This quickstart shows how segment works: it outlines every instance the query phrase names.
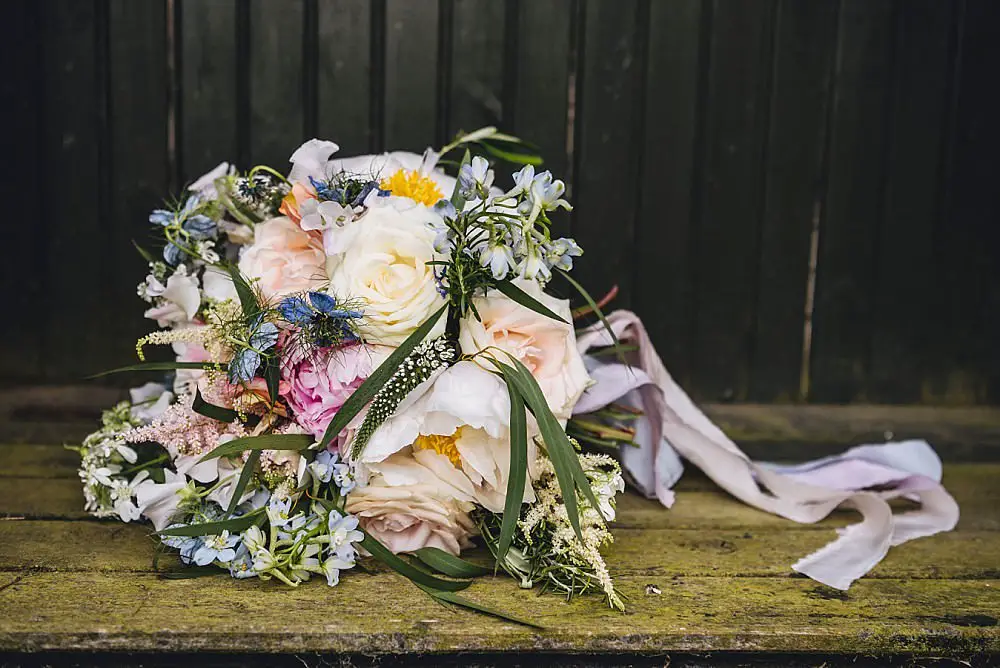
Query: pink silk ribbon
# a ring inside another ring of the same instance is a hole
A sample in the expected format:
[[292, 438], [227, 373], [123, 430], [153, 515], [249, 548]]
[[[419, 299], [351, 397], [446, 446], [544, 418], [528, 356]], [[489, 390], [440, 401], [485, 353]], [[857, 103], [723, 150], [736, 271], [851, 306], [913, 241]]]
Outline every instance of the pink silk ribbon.
[[[670, 376], [656, 352], [638, 316], [623, 309], [610, 314], [608, 321], [620, 341], [638, 346], [628, 366], [613, 358], [587, 356], [587, 366], [595, 383], [584, 394], [574, 410], [575, 415], [591, 412], [615, 401], [640, 408], [645, 414], [637, 426], [636, 441], [639, 447], [622, 447], [621, 457], [625, 473], [642, 493], [669, 508], [676, 501], [672, 489], [684, 469], [678, 455], [697, 467], [722, 488], [745, 503], [796, 522], [817, 523], [838, 507], [854, 509], [862, 515], [862, 522], [838, 530], [839, 538], [792, 565], [792, 569], [831, 587], [846, 590], [852, 582], [870, 571], [887, 553], [890, 546], [953, 529], [959, 518], [959, 506], [941, 484], [942, 463], [928, 442], [917, 440], [854, 447], [839, 455], [789, 467], [752, 461], [700, 410]], [[609, 333], [598, 323], [577, 337], [580, 352], [613, 344]], [[919, 509], [895, 513], [887, 501], [900, 496], [919, 503]]]

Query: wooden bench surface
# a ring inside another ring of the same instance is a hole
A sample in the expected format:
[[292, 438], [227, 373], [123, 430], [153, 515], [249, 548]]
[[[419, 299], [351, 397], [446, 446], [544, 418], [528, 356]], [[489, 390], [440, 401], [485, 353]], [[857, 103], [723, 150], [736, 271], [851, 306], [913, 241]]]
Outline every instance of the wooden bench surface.
[[[626, 615], [607, 610], [599, 598], [564, 599], [522, 590], [507, 578], [478, 580], [467, 592], [472, 599], [535, 619], [547, 628], [540, 631], [437, 605], [403, 579], [376, 566], [347, 575], [336, 590], [316, 579], [293, 590], [276, 582], [233, 581], [227, 575], [187, 580], [163, 580], [152, 568], [154, 545], [147, 526], [95, 520], [84, 515], [74, 453], [54, 445], [0, 445], [0, 651], [275, 652], [429, 653], [527, 650], [563, 652], [810, 652], [971, 658], [1000, 651], [1000, 464], [954, 464], [946, 467], [945, 483], [963, 508], [959, 530], [899, 546], [868, 576], [844, 594], [794, 574], [788, 565], [834, 538], [834, 528], [857, 520], [850, 512], [838, 513], [818, 525], [802, 526], [747, 507], [715, 489], [710, 481], [690, 471], [682, 482], [672, 511], [630, 494], [623, 497], [609, 564], [628, 600]], [[161, 560], [160, 569], [175, 564], [173, 557]]]

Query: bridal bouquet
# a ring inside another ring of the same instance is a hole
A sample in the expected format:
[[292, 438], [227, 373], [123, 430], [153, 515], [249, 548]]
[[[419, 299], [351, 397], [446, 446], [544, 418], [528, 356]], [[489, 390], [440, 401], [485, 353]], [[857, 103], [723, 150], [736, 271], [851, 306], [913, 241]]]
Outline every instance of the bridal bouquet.
[[[555, 275], [580, 290], [587, 312], [604, 319], [599, 307], [568, 274], [582, 250], [572, 239], [557, 237], [549, 214], [567, 208], [563, 182], [533, 167], [541, 161], [517, 138], [484, 128], [422, 155], [398, 152], [333, 160], [337, 144], [313, 139], [293, 152], [289, 174], [263, 165], [242, 174], [225, 163], [192, 184], [180, 200], [148, 217], [158, 239], [156, 251], [141, 249], [151, 271], [137, 289], [158, 329], [137, 341], [140, 363], [124, 369], [168, 371], [170, 384], [147, 383], [103, 415], [103, 426], [80, 447], [86, 507], [95, 516], [150, 521], [164, 548], [177, 550], [192, 575], [224, 569], [237, 578], [274, 579], [293, 586], [318, 575], [331, 586], [362, 557], [380, 558], [435, 598], [497, 614], [455, 594], [474, 576], [495, 571], [459, 558], [478, 535], [500, 567], [525, 587], [537, 585], [569, 595], [596, 590], [616, 609], [624, 605], [599, 551], [613, 540], [605, 523], [615, 518], [615, 496], [625, 488], [618, 462], [607, 454], [580, 446], [628, 440], [629, 429], [575, 427], [567, 434], [567, 421], [592, 380], [578, 345], [569, 303], [546, 290]], [[501, 188], [486, 156], [525, 164]], [[145, 361], [148, 346], [171, 345], [177, 361]], [[625, 421], [638, 412], [622, 406]]]

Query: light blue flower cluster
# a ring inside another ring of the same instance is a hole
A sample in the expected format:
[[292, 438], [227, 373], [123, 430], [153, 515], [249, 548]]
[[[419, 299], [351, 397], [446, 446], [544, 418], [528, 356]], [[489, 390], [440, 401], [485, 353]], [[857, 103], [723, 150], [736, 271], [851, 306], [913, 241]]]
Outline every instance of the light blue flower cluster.
[[149, 215], [149, 222], [162, 227], [168, 243], [163, 250], [163, 258], [172, 268], [195, 259], [208, 263], [218, 262], [219, 256], [213, 249], [219, 230], [216, 221], [200, 212], [203, 202], [199, 195], [193, 194], [188, 197], [183, 206], [176, 210], [156, 209]]

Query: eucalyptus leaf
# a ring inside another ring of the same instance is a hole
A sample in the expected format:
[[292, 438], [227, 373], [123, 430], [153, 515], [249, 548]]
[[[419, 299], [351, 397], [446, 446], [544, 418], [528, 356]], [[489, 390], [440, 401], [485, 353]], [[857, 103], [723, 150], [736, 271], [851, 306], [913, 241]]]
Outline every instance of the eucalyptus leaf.
[[236, 455], [248, 450], [292, 450], [297, 451], [304, 450], [314, 443], [314, 438], [307, 434], [276, 434], [272, 433], [233, 439], [218, 446], [201, 458], [199, 463], [219, 457]]
[[447, 309], [447, 305], [440, 308], [403, 341], [379, 366], [360, 387], [356, 389], [336, 413], [325, 432], [320, 442], [320, 449], [326, 448], [329, 444], [347, 425], [376, 395], [406, 358], [427, 336]]
[[526, 411], [524, 401], [513, 382], [505, 378], [510, 401], [510, 459], [508, 481], [497, 556], [497, 561], [502, 562], [510, 548], [519, 517], [524, 495], [527, 473], [527, 432]]

